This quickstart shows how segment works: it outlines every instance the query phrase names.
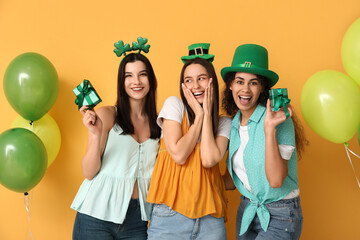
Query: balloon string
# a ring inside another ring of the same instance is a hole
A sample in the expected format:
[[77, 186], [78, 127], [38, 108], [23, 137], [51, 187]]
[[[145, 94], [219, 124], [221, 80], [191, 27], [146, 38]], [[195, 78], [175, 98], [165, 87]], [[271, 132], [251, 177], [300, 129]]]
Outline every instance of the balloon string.
[[344, 144], [346, 152], [350, 162], [352, 168], [358, 184], [358, 185], [360, 189], [360, 183], [355, 171], [355, 169], [351, 160], [351, 158], [349, 152], [356, 156], [356, 157], [360, 158], [360, 156], [359, 156], [349, 149], [347, 145], [349, 144]]
[[31, 227], [31, 215], [30, 217], [31, 213], [30, 208], [31, 202], [31, 198], [30, 198], [28, 193], [26, 191], [24, 194], [24, 200], [25, 208], [28, 214], [28, 223], [29, 231], [29, 235], [28, 239], [34, 239], [32, 234]]
[[33, 121], [29, 121], [31, 122], [29, 123], [31, 127], [31, 131], [34, 132], [33, 126], [34, 128], [33, 123]]

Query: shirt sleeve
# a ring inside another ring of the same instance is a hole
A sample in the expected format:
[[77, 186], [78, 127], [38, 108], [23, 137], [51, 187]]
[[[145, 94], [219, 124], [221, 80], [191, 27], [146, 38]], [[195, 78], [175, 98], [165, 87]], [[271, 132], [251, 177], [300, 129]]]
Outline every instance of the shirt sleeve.
[[295, 149], [295, 147], [290, 145], [278, 145], [279, 147], [280, 154], [282, 158], [286, 160], [290, 160], [291, 157], [293, 152]]
[[278, 145], [279, 145], [279, 149], [281, 157], [286, 160], [290, 160], [295, 149], [295, 134], [294, 127], [291, 117], [277, 127], [277, 133], [276, 133]]
[[181, 125], [184, 112], [184, 105], [182, 101], [182, 100], [175, 96], [174, 96], [167, 98], [159, 114], [157, 119], [157, 123], [162, 130], [163, 126], [163, 119], [166, 119], [175, 121], [180, 123]]
[[290, 145], [295, 147], [295, 134], [294, 127], [291, 117], [284, 122], [277, 126], [276, 131], [277, 129], [276, 134], [278, 145]]
[[232, 124], [232, 119], [228, 117], [222, 116], [219, 120], [219, 125], [217, 133], [217, 136], [223, 136], [229, 139], [230, 139], [230, 135]]

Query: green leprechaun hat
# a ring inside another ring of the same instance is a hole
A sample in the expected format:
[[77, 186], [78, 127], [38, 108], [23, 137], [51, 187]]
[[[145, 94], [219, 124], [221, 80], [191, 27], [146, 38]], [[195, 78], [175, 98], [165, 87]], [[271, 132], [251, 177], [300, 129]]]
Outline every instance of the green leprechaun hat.
[[187, 60], [188, 60], [196, 58], [202, 58], [207, 60], [211, 63], [214, 59], [214, 55], [210, 54], [209, 55], [209, 50], [210, 44], [208, 43], [197, 43], [189, 46], [188, 45], [189, 53], [189, 54], [190, 55], [181, 57], [181, 59], [185, 64]]
[[263, 47], [259, 45], [253, 44], [246, 44], [238, 46], [236, 50], [233, 59], [231, 67], [226, 67], [221, 70], [221, 75], [225, 82], [227, 79], [227, 74], [233, 72], [245, 72], [260, 75], [265, 77], [269, 79], [272, 87], [278, 82], [279, 76], [274, 72], [268, 69], [268, 51]]

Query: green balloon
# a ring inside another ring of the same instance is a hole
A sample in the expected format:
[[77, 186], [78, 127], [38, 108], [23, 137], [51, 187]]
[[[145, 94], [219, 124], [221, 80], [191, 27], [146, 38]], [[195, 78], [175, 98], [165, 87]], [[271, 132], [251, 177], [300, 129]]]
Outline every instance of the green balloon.
[[350, 77], [357, 82], [358, 85], [360, 85], [360, 18], [355, 21], [352, 24], [347, 31], [343, 39], [341, 49], [341, 56], [344, 68]]
[[28, 120], [35, 121], [39, 119], [48, 112], [55, 102], [59, 91], [59, 82], [57, 73], [54, 67], [50, 61], [42, 55], [35, 53], [24, 53], [15, 58], [9, 65], [6, 70], [3, 83], [5, 95], [12, 107], [24, 118]]
[[307, 81], [303, 87], [301, 94], [301, 111], [308, 125], [318, 134], [322, 137], [334, 143], [343, 143], [351, 139], [355, 134], [358, 128], [360, 120], [360, 91], [356, 83], [351, 78], [344, 74], [333, 70], [325, 70], [314, 74]]
[[41, 140], [32, 132], [23, 128], [14, 128], [3, 132], [0, 136], [0, 183], [7, 188], [14, 191], [23, 193], [29, 191], [38, 184], [44, 175], [47, 168], [47, 155], [46, 150]]

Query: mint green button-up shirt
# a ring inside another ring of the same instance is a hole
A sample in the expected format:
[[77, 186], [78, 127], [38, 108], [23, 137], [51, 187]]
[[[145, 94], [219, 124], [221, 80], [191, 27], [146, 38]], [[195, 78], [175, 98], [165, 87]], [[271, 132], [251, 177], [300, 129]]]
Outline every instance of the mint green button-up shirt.
[[[240, 231], [240, 235], [246, 232], [254, 217], [258, 215], [262, 228], [267, 231], [271, 216], [266, 206], [266, 204], [280, 200], [296, 189], [298, 189], [297, 162], [296, 148], [288, 162], [288, 174], [281, 188], [272, 188], [267, 181], [265, 170], [265, 144], [264, 121], [266, 111], [265, 107], [259, 104], [249, 119], [247, 125], [248, 126], [249, 140], [244, 151], [244, 163], [252, 192], [247, 191], [232, 168], [234, 159], [233, 158], [241, 143], [239, 132], [241, 114], [240, 109], [233, 119], [229, 147], [229, 152], [227, 160], [227, 166], [231, 176], [236, 186], [240, 193], [251, 200], [244, 212]], [[292, 120], [290, 118], [276, 127], [276, 135], [278, 144], [291, 145], [295, 147], [295, 134]]]
[[142, 221], [149, 221], [152, 209], [152, 205], [146, 201], [152, 172], [154, 167], [159, 146], [159, 139], [147, 139], [144, 143], [139, 143], [130, 135], [126, 134], [122, 134], [123, 131], [116, 123], [109, 133], [105, 149], [102, 158], [102, 164], [99, 173], [91, 180], [84, 180], [71, 206], [72, 209], [87, 215], [106, 221], [122, 224], [125, 219], [130, 200], [132, 195], [135, 183], [136, 181], [138, 186], [141, 217]]

